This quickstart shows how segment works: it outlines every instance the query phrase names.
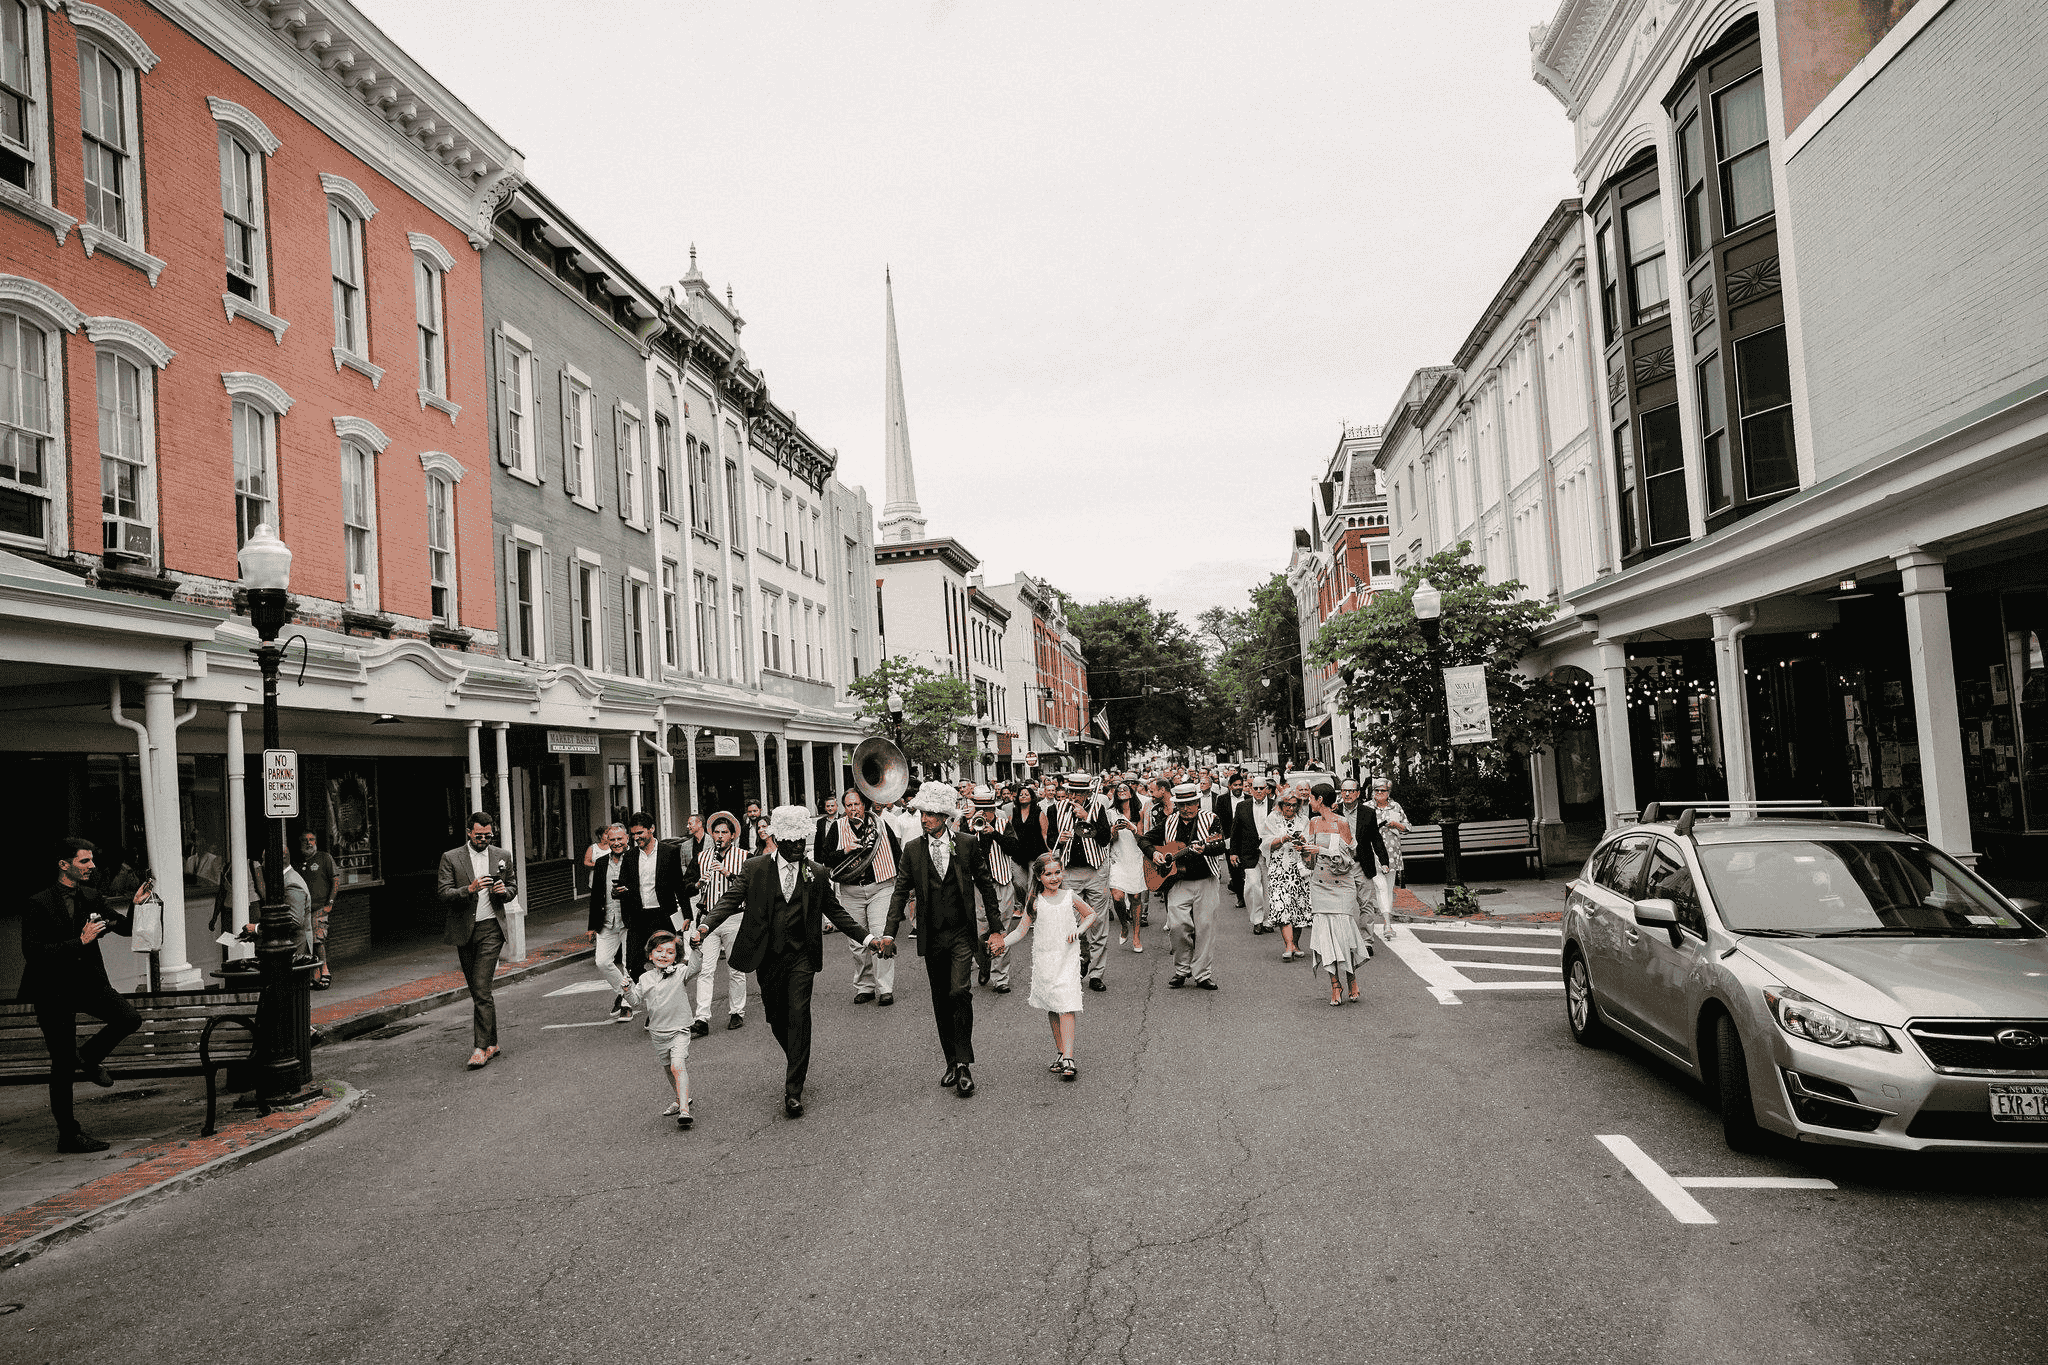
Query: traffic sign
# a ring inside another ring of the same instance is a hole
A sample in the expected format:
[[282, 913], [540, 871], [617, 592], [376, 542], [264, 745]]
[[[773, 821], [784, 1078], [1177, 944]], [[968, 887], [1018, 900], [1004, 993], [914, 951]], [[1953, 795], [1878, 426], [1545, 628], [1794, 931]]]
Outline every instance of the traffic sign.
[[265, 749], [262, 758], [262, 774], [265, 818], [296, 818], [300, 817], [299, 776], [299, 756], [295, 750]]
[[1034, 752], [1028, 752], [1024, 754], [1023, 759], [1025, 766], [1032, 768], [1039, 766], [1039, 760], [1038, 755]]

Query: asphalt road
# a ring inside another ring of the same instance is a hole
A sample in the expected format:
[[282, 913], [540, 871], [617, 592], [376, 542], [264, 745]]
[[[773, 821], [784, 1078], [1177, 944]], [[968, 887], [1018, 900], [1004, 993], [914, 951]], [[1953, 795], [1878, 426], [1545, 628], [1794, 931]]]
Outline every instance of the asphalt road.
[[[1568, 1038], [1558, 994], [1496, 993], [1445, 1006], [1388, 953], [1366, 968], [1367, 1004], [1333, 1011], [1317, 976], [1226, 913], [1217, 992], [1170, 991], [1163, 932], [1141, 957], [1120, 951], [1080, 1020], [1077, 1083], [1049, 1077], [1050, 1033], [1023, 993], [977, 996], [980, 1094], [964, 1102], [937, 1085], [941, 1067], [920, 963], [904, 956], [895, 1007], [854, 1006], [843, 939], [828, 946], [806, 1118], [780, 1116], [780, 1055], [755, 1005], [745, 1029], [697, 1041], [691, 1057], [698, 1126], [685, 1135], [664, 1118], [654, 1057], [638, 1025], [547, 1029], [600, 1017], [608, 995], [549, 995], [578, 978], [575, 968], [500, 993], [505, 1058], [469, 1074], [467, 1004], [437, 1011], [411, 1032], [320, 1049], [318, 1067], [370, 1092], [363, 1111], [332, 1133], [0, 1274], [0, 1357], [10, 1361], [954, 1361], [1905, 1361], [2038, 1362], [2048, 1354], [2048, 1178], [2041, 1163], [1868, 1161], [1806, 1151], [1753, 1159], [1727, 1151], [1707, 1102], [1640, 1054], [1583, 1051]], [[1824, 1175], [1839, 1190], [1696, 1190], [1720, 1222], [1682, 1226], [1595, 1138], [1625, 1134], [1673, 1175]]]

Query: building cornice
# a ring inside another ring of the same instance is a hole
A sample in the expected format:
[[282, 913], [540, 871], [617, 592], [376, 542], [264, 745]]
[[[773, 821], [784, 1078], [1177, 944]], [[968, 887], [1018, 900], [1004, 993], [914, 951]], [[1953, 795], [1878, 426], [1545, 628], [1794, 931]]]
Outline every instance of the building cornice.
[[1481, 317], [1453, 357], [1453, 365], [1461, 370], [1468, 369], [1483, 349], [1493, 333], [1516, 309], [1522, 294], [1532, 281], [1540, 275], [1550, 258], [1567, 238], [1577, 233], [1582, 211], [1582, 200], [1569, 198], [1559, 202], [1515, 267], [1482, 313]]

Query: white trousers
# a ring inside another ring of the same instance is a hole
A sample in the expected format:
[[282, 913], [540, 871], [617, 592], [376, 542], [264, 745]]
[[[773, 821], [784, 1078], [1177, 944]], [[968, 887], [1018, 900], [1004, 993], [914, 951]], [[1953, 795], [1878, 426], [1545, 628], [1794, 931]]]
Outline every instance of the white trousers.
[[600, 929], [595, 940], [595, 963], [603, 976], [616, 992], [622, 992], [627, 985], [623, 963], [626, 939], [626, 930], [622, 926], [617, 929]]
[[1395, 871], [1390, 867], [1383, 867], [1372, 879], [1380, 917], [1383, 927], [1390, 926], [1393, 907], [1395, 884]]
[[[839, 905], [871, 935], [878, 937], [884, 934], [894, 881], [878, 881], [868, 885], [857, 886], [837, 885], [835, 890]], [[857, 966], [854, 984], [857, 993], [870, 991], [892, 995], [896, 962], [894, 958], [882, 958], [876, 948], [856, 948]]]
[[737, 914], [729, 917], [705, 936], [698, 950], [702, 956], [702, 963], [695, 985], [695, 1020], [708, 1022], [712, 1007], [715, 969], [722, 958], [725, 962], [730, 1014], [743, 1015], [747, 1000], [748, 987], [745, 973], [732, 968], [730, 956], [743, 916]]
[[1254, 927], [1264, 923], [1267, 915], [1267, 906], [1262, 865], [1247, 868], [1244, 873], [1244, 899], [1250, 922]]
[[[1016, 871], [1011, 882], [998, 885], [999, 904], [1007, 937], [1021, 916], [1028, 896], [1029, 881], [1028, 872], [1020, 868]], [[1010, 986], [1009, 951], [1008, 947], [1001, 953], [990, 956], [990, 985], [997, 987]]]
[[1096, 915], [1084, 935], [1085, 966], [1083, 975], [1088, 981], [1102, 980], [1109, 953], [1109, 942], [1112, 918], [1109, 897], [1109, 876], [1107, 867], [1093, 868], [1077, 866], [1067, 868], [1067, 887]]

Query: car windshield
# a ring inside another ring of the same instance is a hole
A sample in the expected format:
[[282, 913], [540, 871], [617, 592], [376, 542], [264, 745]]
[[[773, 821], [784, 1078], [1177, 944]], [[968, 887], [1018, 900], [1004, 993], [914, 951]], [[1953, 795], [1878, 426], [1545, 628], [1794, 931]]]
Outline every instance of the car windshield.
[[1819, 936], [1946, 936], [2003, 938], [2040, 936], [2042, 931], [2022, 915], [2006, 906], [1939, 849], [1913, 841], [1814, 840], [1700, 844], [1697, 850], [1715, 905], [1728, 929], [1735, 932], [1783, 932]]

